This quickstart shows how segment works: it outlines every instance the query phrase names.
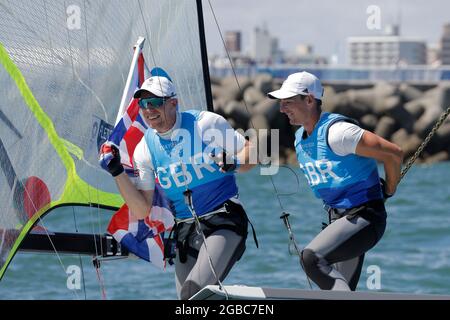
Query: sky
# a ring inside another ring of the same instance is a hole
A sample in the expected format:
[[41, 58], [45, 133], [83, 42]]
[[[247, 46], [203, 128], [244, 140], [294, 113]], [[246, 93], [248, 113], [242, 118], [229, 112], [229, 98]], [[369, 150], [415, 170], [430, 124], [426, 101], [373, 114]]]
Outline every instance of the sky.
[[[266, 24], [271, 35], [278, 38], [280, 48], [286, 52], [293, 52], [297, 44], [302, 43], [312, 45], [316, 54], [328, 57], [334, 54], [338, 55], [340, 61], [345, 60], [346, 46], [346, 38], [350, 36], [366, 36], [383, 34], [385, 26], [400, 21], [401, 26], [400, 31], [402, 36], [421, 39], [429, 44], [436, 44], [442, 35], [443, 25], [450, 22], [450, 0], [344, 0], [338, 1], [328, 0], [210, 0], [223, 35], [227, 30], [241, 30], [243, 51], [248, 52], [250, 48], [250, 39], [253, 28]], [[224, 52], [217, 26], [212, 15], [208, 0], [203, 0], [203, 6], [206, 38], [209, 54], [220, 54]], [[370, 5], [376, 5], [379, 9], [380, 30], [367, 28], [367, 21], [374, 22], [374, 16], [366, 12]]]

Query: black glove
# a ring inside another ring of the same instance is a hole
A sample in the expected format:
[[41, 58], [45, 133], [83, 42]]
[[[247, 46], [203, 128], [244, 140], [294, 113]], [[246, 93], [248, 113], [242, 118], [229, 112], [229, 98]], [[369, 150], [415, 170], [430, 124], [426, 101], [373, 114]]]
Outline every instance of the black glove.
[[123, 172], [124, 172], [124, 168], [121, 163], [120, 158], [120, 153], [118, 149], [115, 145], [105, 143], [101, 146], [100, 151], [100, 155], [99, 162], [102, 168], [109, 172], [114, 178]]
[[239, 166], [238, 160], [235, 157], [228, 155], [225, 151], [221, 152], [216, 156], [214, 152], [210, 154], [210, 156], [219, 167], [221, 172], [225, 173], [228, 172], [237, 170]]
[[382, 178], [380, 178], [380, 183], [383, 195], [384, 202], [385, 201], [389, 198], [393, 196], [393, 194], [390, 194], [386, 192], [386, 181]]

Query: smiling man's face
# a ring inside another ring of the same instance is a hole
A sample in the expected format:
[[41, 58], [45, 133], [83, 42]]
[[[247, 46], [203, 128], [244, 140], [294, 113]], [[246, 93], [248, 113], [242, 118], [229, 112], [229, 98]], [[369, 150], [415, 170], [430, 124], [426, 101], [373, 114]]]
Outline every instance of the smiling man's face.
[[[160, 106], [149, 106], [146, 108], [141, 108], [142, 114], [147, 124], [158, 132], [162, 133], [166, 132], [172, 128], [176, 120], [176, 116], [177, 98], [167, 98], [164, 103]], [[151, 98], [158, 98], [158, 97], [149, 92], [143, 92], [140, 99]]]

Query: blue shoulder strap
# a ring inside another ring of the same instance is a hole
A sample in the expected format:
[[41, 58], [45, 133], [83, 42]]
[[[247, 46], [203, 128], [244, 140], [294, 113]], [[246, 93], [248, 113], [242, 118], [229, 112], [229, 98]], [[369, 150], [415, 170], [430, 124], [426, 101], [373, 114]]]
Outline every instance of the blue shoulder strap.
[[151, 156], [151, 159], [154, 170], [158, 167], [158, 162], [157, 164], [156, 158], [153, 152], [152, 151], [155, 147], [155, 140], [157, 137], [157, 135], [152, 128], [148, 128], [144, 136], [144, 138], [147, 144], [147, 147]]

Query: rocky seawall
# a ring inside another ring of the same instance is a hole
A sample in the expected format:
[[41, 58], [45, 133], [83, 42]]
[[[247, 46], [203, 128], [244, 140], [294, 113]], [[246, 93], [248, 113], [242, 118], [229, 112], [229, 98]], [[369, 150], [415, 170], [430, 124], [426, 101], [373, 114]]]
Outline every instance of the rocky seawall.
[[[430, 131], [440, 116], [450, 105], [450, 82], [442, 82], [437, 85], [417, 85], [405, 83], [395, 84], [383, 82], [376, 82], [375, 84], [353, 85], [346, 83], [324, 83], [325, 92], [323, 102], [323, 110], [342, 114], [357, 120], [364, 129], [369, 130], [402, 147], [405, 153], [405, 160], [412, 156]], [[279, 112], [279, 102], [267, 98], [266, 93], [277, 89], [281, 86], [282, 80], [273, 78], [268, 74], [260, 74], [253, 78], [243, 77], [238, 77], [239, 87], [234, 76], [221, 79], [212, 79], [212, 92], [215, 111], [225, 117], [235, 129], [239, 128], [246, 130], [250, 128], [261, 129], [279, 129], [280, 145], [280, 163], [296, 164], [294, 148], [294, 134], [298, 127], [290, 125], [287, 117]], [[431, 163], [450, 159], [450, 116], [433, 137], [417, 162]], [[270, 131], [265, 142], [269, 145]]]

